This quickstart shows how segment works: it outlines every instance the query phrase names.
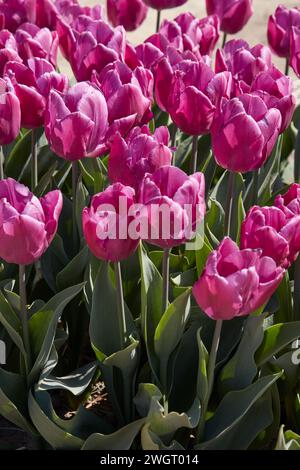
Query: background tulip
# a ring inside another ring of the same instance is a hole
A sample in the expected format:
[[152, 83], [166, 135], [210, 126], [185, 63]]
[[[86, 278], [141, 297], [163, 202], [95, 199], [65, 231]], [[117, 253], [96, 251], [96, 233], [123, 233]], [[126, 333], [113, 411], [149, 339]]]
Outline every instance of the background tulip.
[[2, 30], [0, 33], [0, 76], [2, 77], [3, 75], [5, 64], [10, 61], [22, 62], [21, 56], [19, 56], [17, 44], [14, 35], [7, 30]]
[[56, 31], [52, 32], [47, 28], [40, 29], [38, 26], [30, 23], [24, 23], [16, 30], [15, 37], [18, 47], [18, 53], [25, 63], [29, 59], [34, 57], [46, 59], [48, 61], [56, 68], [58, 47], [59, 43], [58, 39], [58, 35]]
[[287, 269], [296, 258], [300, 250], [300, 215], [289, 219], [285, 215], [283, 211], [276, 207], [263, 207], [255, 206], [252, 207], [242, 225], [241, 234], [241, 248], [260, 248], [264, 256], [272, 257], [276, 263]]
[[274, 202], [274, 205], [284, 212], [285, 216], [290, 219], [296, 216], [300, 215], [300, 184], [295, 183], [290, 186], [288, 191], [283, 195], [277, 195]]
[[207, 13], [210, 15], [216, 14], [220, 19], [220, 29], [226, 33], [230, 34], [234, 34], [240, 31], [250, 19], [253, 13], [253, 7], [252, 9], [253, 0], [206, 0], [206, 5]]
[[9, 263], [28, 265], [38, 260], [46, 250], [50, 244], [56, 232], [58, 221], [62, 207], [62, 196], [60, 191], [56, 190], [46, 194], [43, 198], [39, 199], [30, 192], [28, 188], [11, 178], [0, 181], [0, 257]]
[[[188, 176], [181, 169], [171, 166], [164, 166], [155, 171], [152, 175], [146, 174], [140, 188], [139, 197], [139, 202], [146, 206], [148, 213], [148, 241], [163, 248], [170, 248], [181, 244], [188, 240], [196, 229], [196, 225], [202, 222], [204, 217], [206, 208], [205, 203], [205, 183], [204, 176], [201, 172]], [[167, 207], [170, 212], [170, 220], [166, 220], [166, 216], [154, 212]], [[188, 213], [188, 204], [191, 211]], [[154, 238], [152, 234], [156, 234]]]
[[56, 26], [56, 21], [58, 17], [62, 17], [69, 25], [80, 15], [85, 15], [95, 19], [99, 19], [103, 18], [103, 8], [100, 4], [92, 7], [84, 6], [80, 5], [77, 0], [36, 0], [36, 24], [40, 27], [47, 27], [54, 30]]
[[300, 77], [300, 27], [296, 27], [298, 28], [292, 28], [291, 35], [291, 43], [289, 63], [298, 77]]
[[124, 140], [119, 133], [116, 135], [112, 143], [108, 163], [108, 175], [111, 182], [120, 182], [125, 185], [132, 186], [137, 192], [145, 173], [152, 173], [161, 166], [170, 165], [172, 158], [172, 150], [168, 147], [169, 137], [169, 132], [167, 127], [158, 127], [152, 135], [148, 127], [144, 126], [141, 128], [135, 127]]
[[77, 160], [87, 157], [93, 157], [97, 156], [102, 152], [104, 145], [103, 141], [107, 130], [107, 117], [108, 115], [106, 102], [104, 96], [97, 88], [90, 84], [85, 82], [81, 82], [70, 88], [65, 94], [52, 90], [50, 93], [45, 116], [45, 133], [52, 149], [58, 155], [67, 160]]
[[142, 24], [146, 17], [148, 9], [144, 2], [141, 0], [107, 0], [107, 10], [108, 18], [111, 24], [115, 27], [121, 25], [128, 31], [132, 31], [138, 28]]
[[2, 0], [0, 6], [0, 22], [3, 28], [7, 29], [13, 33], [22, 23], [29, 22], [34, 23], [36, 18], [36, 0]]
[[213, 153], [218, 164], [224, 168], [234, 172], [248, 172], [260, 168], [270, 154], [277, 140], [281, 126], [281, 116], [279, 110], [274, 108], [268, 109], [263, 100], [258, 96], [249, 94], [245, 94], [231, 100], [224, 100], [220, 108], [216, 111], [214, 121], [211, 129]]
[[8, 144], [15, 140], [18, 135], [20, 131], [21, 114], [20, 107], [20, 103], [9, 80], [0, 78], [0, 145]]
[[172, 8], [180, 6], [187, 2], [187, 0], [143, 0], [145, 4], [157, 10], [160, 10]]
[[210, 317], [215, 320], [230, 320], [236, 317], [248, 315], [252, 313], [265, 304], [279, 285], [282, 279], [284, 272], [283, 267], [278, 267], [273, 259], [262, 255], [260, 250], [250, 250], [252, 249], [240, 250], [238, 247], [230, 238], [226, 237], [221, 243], [218, 248], [209, 255], [204, 272], [193, 288], [193, 294], [201, 309]]
[[282, 5], [279, 5], [276, 10], [274, 15], [269, 16], [268, 29], [268, 38], [269, 44], [273, 51], [279, 56], [288, 58], [290, 54], [290, 47], [291, 35], [293, 26], [300, 27], [300, 9], [294, 8], [289, 9]]
[[[135, 217], [128, 215], [128, 211], [133, 205], [135, 201], [135, 191], [130, 187], [125, 186], [120, 183], [116, 183], [108, 187], [105, 191], [94, 196], [92, 200], [90, 208], [84, 208], [82, 218], [84, 235], [91, 252], [98, 258], [108, 261], [117, 262], [127, 258], [135, 251], [139, 243], [139, 239], [133, 240], [127, 230], [129, 225]], [[122, 207], [126, 207], [126, 213], [122, 213]], [[125, 234], [122, 238], [118, 235], [121, 233]]]

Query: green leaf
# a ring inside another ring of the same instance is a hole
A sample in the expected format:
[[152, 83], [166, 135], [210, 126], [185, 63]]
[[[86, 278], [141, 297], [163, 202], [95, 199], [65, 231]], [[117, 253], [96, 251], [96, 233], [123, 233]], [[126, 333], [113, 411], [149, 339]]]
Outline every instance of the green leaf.
[[299, 435], [294, 432], [289, 430], [289, 431], [284, 432], [284, 425], [282, 425], [279, 433], [278, 440], [276, 446], [276, 450], [300, 450], [300, 435]]
[[198, 375], [197, 384], [197, 396], [199, 399], [201, 406], [202, 407], [208, 392], [208, 382], [207, 371], [208, 353], [201, 339], [201, 327], [197, 332], [197, 341], [199, 353]]
[[81, 251], [65, 266], [63, 270], [59, 272], [56, 279], [56, 283], [59, 290], [62, 290], [66, 288], [79, 283], [82, 282], [84, 274], [89, 257], [89, 250], [86, 244]]
[[6, 330], [12, 340], [16, 345], [19, 349], [25, 358], [26, 353], [24, 347], [22, 336], [22, 329], [20, 321], [15, 312], [10, 305], [7, 300], [4, 296], [0, 290], [0, 321]]
[[292, 322], [293, 316], [293, 306], [292, 293], [290, 283], [289, 274], [287, 270], [277, 290], [277, 294], [279, 302], [279, 307], [278, 311], [275, 315], [275, 319], [276, 323]]
[[76, 396], [81, 395], [87, 388], [90, 384], [94, 376], [97, 366], [97, 362], [86, 364], [86, 365], [78, 369], [72, 373], [66, 376], [62, 377], [47, 376], [43, 378], [43, 380], [39, 382], [38, 390], [53, 390], [57, 389], [62, 390], [67, 390]]
[[145, 421], [144, 419], [139, 419], [118, 430], [112, 434], [108, 435], [100, 434], [99, 433], [93, 434], [87, 439], [82, 447], [82, 450], [129, 450], [133, 442], [143, 425]]
[[284, 323], [276, 324], [270, 327], [265, 330], [264, 338], [262, 344], [255, 355], [255, 359], [258, 366], [260, 366], [267, 362], [273, 356], [279, 352], [285, 347], [296, 339], [300, 337], [300, 322], [292, 322], [288, 323]]

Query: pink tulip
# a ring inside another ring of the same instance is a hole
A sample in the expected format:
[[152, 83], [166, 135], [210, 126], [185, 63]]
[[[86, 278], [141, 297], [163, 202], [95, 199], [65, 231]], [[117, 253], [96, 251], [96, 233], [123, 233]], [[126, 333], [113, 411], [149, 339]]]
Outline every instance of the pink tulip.
[[293, 80], [284, 74], [274, 66], [267, 71], [260, 73], [255, 79], [252, 85], [251, 90], [252, 93], [257, 94], [264, 100], [268, 108], [276, 108], [281, 112], [282, 122], [280, 132], [281, 134], [290, 125], [296, 105], [296, 99], [293, 93]]
[[28, 66], [17, 62], [9, 62], [5, 65], [4, 74], [9, 77], [13, 85], [16, 94], [19, 99], [21, 107], [21, 126], [29, 129], [42, 126], [44, 124], [45, 108], [47, 99], [51, 89], [54, 89], [63, 92], [68, 88], [68, 79], [65, 75], [57, 73], [49, 62], [43, 59], [36, 58], [28, 60]]
[[2, 25], [2, 29], [7, 29], [12, 32], [15, 32], [18, 27], [23, 23], [28, 22], [34, 23], [36, 18], [36, 0], [2, 0], [0, 4], [0, 24]]
[[165, 248], [169, 248], [180, 245], [191, 238], [198, 226], [203, 221], [206, 209], [205, 202], [205, 182], [204, 175], [199, 172], [188, 177], [183, 171], [176, 167], [170, 166], [165, 166], [158, 169], [152, 174], [146, 174], [141, 184], [139, 194], [139, 202], [144, 205], [148, 213], [148, 235], [147, 240], [152, 244]]
[[20, 103], [9, 80], [0, 78], [0, 145], [8, 144], [15, 140], [18, 135], [20, 131], [21, 115], [20, 107]]
[[52, 32], [46, 28], [41, 29], [36, 25], [29, 23], [25, 23], [16, 30], [15, 37], [18, 47], [19, 54], [25, 63], [29, 59], [34, 57], [46, 59], [48, 61], [56, 68], [58, 46], [59, 42], [57, 32]]
[[136, 249], [139, 243], [139, 239], [133, 239], [130, 235], [128, 229], [129, 225], [133, 222], [134, 217], [127, 214], [134, 205], [134, 200], [135, 194], [134, 190], [130, 187], [125, 186], [120, 183], [116, 183], [108, 187], [105, 191], [94, 196], [92, 200], [90, 208], [84, 208], [82, 216], [83, 226], [83, 230], [86, 241], [91, 251], [97, 258], [108, 261], [116, 262], [128, 258]]
[[85, 15], [90, 17], [93, 19], [103, 19], [103, 8], [100, 4], [93, 7], [83, 6], [79, 5], [78, 0], [36, 0], [36, 24], [40, 27], [47, 27], [53, 30], [56, 26], [56, 21], [58, 16], [62, 17], [64, 21], [70, 24], [80, 15]]
[[155, 80], [155, 92], [156, 100], [161, 109], [168, 111], [174, 123], [184, 132], [191, 135], [201, 135], [209, 132], [211, 127], [216, 109], [220, 102], [222, 97], [230, 98], [234, 92], [232, 78], [230, 72], [222, 73], [215, 75], [208, 65], [202, 62], [182, 61], [172, 68], [165, 58], [158, 63]]
[[267, 71], [272, 67], [272, 55], [269, 48], [260, 44], [257, 45], [251, 48], [247, 42], [242, 40], [231, 40], [225, 44], [224, 49], [220, 50], [217, 50], [216, 59], [216, 64], [215, 68], [216, 72], [230, 71], [237, 82], [242, 92], [248, 93], [255, 78], [260, 72]]
[[274, 15], [269, 16], [268, 29], [268, 38], [269, 44], [273, 51], [279, 56], [288, 58], [290, 55], [290, 45], [292, 29], [294, 27], [300, 27], [300, 9], [296, 7], [289, 9], [282, 5], [279, 5], [276, 10]]
[[22, 60], [18, 53], [17, 44], [14, 35], [7, 30], [3, 29], [5, 30], [0, 31], [0, 76], [3, 76], [4, 68], [6, 63], [10, 61], [14, 61], [22, 63]]
[[133, 187], [137, 192], [145, 174], [152, 174], [160, 167], [171, 164], [172, 156], [172, 150], [168, 147], [169, 137], [169, 132], [167, 127], [158, 127], [152, 136], [148, 127], [144, 126], [141, 128], [135, 127], [124, 140], [120, 134], [116, 134], [111, 146], [108, 164], [108, 175], [111, 182], [120, 182], [125, 185]]
[[277, 207], [282, 211], [283, 211], [287, 219], [291, 219], [296, 216], [300, 216], [300, 184], [295, 183], [290, 186], [288, 191], [283, 195], [276, 196], [274, 204]]
[[38, 260], [47, 249], [54, 237], [57, 230], [58, 221], [62, 208], [63, 201], [61, 192], [57, 190], [50, 192], [40, 199], [33, 195], [28, 188], [11, 178], [0, 181], [0, 257], [9, 263], [27, 265], [33, 263]]
[[47, 105], [45, 116], [45, 133], [52, 149], [56, 154], [65, 159], [72, 161], [81, 159], [85, 157], [95, 157], [101, 154], [105, 146], [104, 140], [108, 125], [107, 120], [108, 114], [106, 102], [102, 93], [94, 86], [86, 82], [81, 82], [73, 86], [65, 93], [60, 93], [54, 90], [51, 91]]
[[259, 96], [248, 94], [244, 94], [237, 98], [232, 99], [228, 101], [224, 100], [220, 108], [216, 111], [214, 121], [211, 129], [213, 153], [218, 164], [224, 168], [234, 172], [247, 172], [255, 170], [261, 167], [272, 151], [278, 137], [281, 126], [281, 115], [278, 109], [272, 108], [269, 110], [264, 102]]
[[263, 255], [272, 258], [277, 264], [287, 269], [296, 258], [300, 250], [300, 215], [289, 219], [285, 215], [283, 211], [276, 207], [263, 207], [253, 206], [242, 224], [241, 235], [241, 247], [254, 249], [258, 248], [262, 250]]
[[245, 316], [254, 312], [258, 309], [264, 306], [280, 284], [284, 274], [284, 269], [276, 264], [273, 259], [262, 255], [261, 251], [249, 249], [239, 250], [238, 246], [227, 236], [221, 243], [218, 248], [209, 255], [204, 272], [195, 284], [193, 288], [193, 294], [200, 308], [211, 318], [215, 320], [230, 320], [236, 317]]
[[98, 76], [95, 72], [92, 77], [92, 82], [101, 90], [105, 97], [107, 102], [108, 113], [109, 129], [106, 137], [109, 142], [118, 131], [123, 137], [131, 129], [135, 126], [146, 124], [152, 119], [152, 115], [151, 108], [153, 92], [153, 77], [150, 71], [142, 67], [138, 67], [133, 71], [124, 63], [117, 61], [112, 64], [107, 65]]
[[134, 31], [142, 24], [146, 17], [148, 9], [144, 2], [141, 0], [107, 0], [107, 10], [108, 18], [111, 24], [115, 27], [120, 25], [124, 27], [128, 31]]
[[206, 0], [206, 7], [208, 15], [216, 14], [220, 18], [221, 26], [221, 30], [229, 34], [234, 34], [240, 31], [247, 23], [253, 14], [253, 7], [252, 9], [253, 0]]
[[295, 73], [299, 78], [300, 76], [300, 27], [293, 27], [291, 32], [290, 55], [290, 60], [289, 62]]
[[157, 10], [161, 10], [168, 9], [180, 6], [186, 3], [188, 1], [186, 0], [143, 0], [145, 4], [152, 8]]
[[126, 44], [125, 30], [121, 27], [111, 28], [107, 23], [102, 20], [94, 20], [86, 16], [80, 15], [75, 22], [70, 26], [59, 17], [57, 21], [57, 31], [59, 36], [60, 44], [63, 54], [70, 62], [74, 75], [78, 81], [90, 80], [93, 71], [100, 73], [106, 65], [110, 64], [118, 60], [123, 60], [125, 56]]

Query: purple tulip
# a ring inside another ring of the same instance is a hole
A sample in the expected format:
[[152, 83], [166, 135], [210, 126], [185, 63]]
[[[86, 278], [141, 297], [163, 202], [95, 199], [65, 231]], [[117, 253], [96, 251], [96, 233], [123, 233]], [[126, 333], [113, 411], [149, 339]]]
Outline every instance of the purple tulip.
[[62, 193], [58, 190], [52, 191], [40, 199], [33, 195], [28, 188], [11, 178], [0, 181], [0, 257], [9, 263], [28, 265], [38, 260], [47, 249], [53, 239], [57, 229], [58, 221], [62, 207]]
[[20, 131], [21, 117], [20, 103], [19, 100], [15, 94], [13, 87], [8, 79], [0, 79], [0, 145], [8, 144], [15, 140], [18, 135]]
[[300, 76], [300, 27], [293, 27], [291, 33], [291, 39], [290, 58], [289, 62], [295, 73], [299, 78]]
[[268, 71], [260, 73], [255, 79], [251, 88], [251, 92], [255, 94], [257, 93], [265, 102], [268, 108], [276, 108], [281, 112], [282, 122], [280, 131], [281, 133], [290, 125], [296, 105], [296, 99], [293, 93], [293, 80], [285, 75], [273, 65]]
[[173, 8], [180, 6], [186, 3], [188, 1], [186, 0], [143, 0], [145, 4], [152, 8], [157, 10], [161, 10]]
[[153, 77], [150, 71], [142, 67], [138, 67], [133, 71], [124, 63], [117, 61], [112, 64], [107, 65], [98, 76], [95, 72], [92, 77], [92, 82], [101, 90], [105, 97], [107, 102], [108, 113], [109, 129], [106, 137], [109, 142], [118, 131], [124, 137], [134, 126], [147, 124], [152, 118], [151, 108], [153, 92]]
[[169, 166], [165, 166], [158, 169], [152, 174], [146, 174], [141, 184], [139, 195], [139, 202], [144, 205], [147, 210], [148, 228], [148, 232], [147, 241], [163, 248], [169, 248], [180, 245], [192, 237], [196, 230], [198, 225], [203, 221], [206, 209], [205, 202], [205, 182], [204, 175], [199, 172], [189, 176], [177, 167]]
[[241, 235], [241, 248], [261, 249], [264, 256], [267, 256], [275, 260], [276, 264], [288, 268], [296, 258], [300, 250], [300, 215], [288, 219], [285, 215], [283, 211], [276, 207], [265, 207], [253, 206], [242, 224]]
[[6, 63], [10, 61], [14, 61], [22, 63], [22, 60], [18, 53], [17, 44], [14, 35], [7, 30], [2, 30], [0, 33], [0, 76], [3, 76], [4, 68]]
[[148, 9], [144, 2], [141, 0], [107, 0], [107, 10], [108, 18], [111, 24], [115, 27], [120, 25], [124, 27], [126, 31], [133, 31], [137, 29], [144, 21], [146, 17]]
[[64, 21], [70, 24], [80, 15], [85, 15], [96, 20], [103, 18], [103, 8], [100, 4], [93, 7], [83, 6], [79, 5], [78, 0], [36, 0], [36, 7], [37, 11], [36, 16], [36, 24], [40, 27], [47, 27], [50, 29], [55, 29], [56, 25], [56, 21], [58, 16], [62, 17]]
[[0, 21], [1, 29], [7, 29], [12, 32], [15, 32], [18, 27], [23, 23], [28, 22], [35, 23], [36, 15], [36, 0], [2, 0], [0, 4]]
[[278, 137], [281, 126], [281, 115], [278, 109], [272, 108], [269, 110], [264, 102], [259, 96], [249, 94], [245, 94], [230, 100], [224, 100], [220, 108], [216, 111], [214, 120], [211, 131], [212, 139], [212, 149], [217, 162], [222, 167], [234, 172], [247, 172], [255, 170], [261, 167], [272, 151]]
[[300, 9], [296, 7], [289, 9], [282, 5], [279, 5], [276, 10], [274, 15], [270, 15], [268, 23], [268, 38], [269, 44], [272, 49], [278, 56], [288, 58], [290, 55], [290, 45], [292, 29], [294, 27], [300, 27]]
[[234, 92], [232, 78], [230, 73], [226, 72], [215, 75], [208, 65], [202, 62], [183, 61], [178, 63], [173, 69], [165, 58], [158, 63], [155, 79], [155, 92], [156, 100], [161, 109], [168, 111], [174, 123], [184, 132], [191, 135], [201, 135], [209, 132], [211, 127], [216, 109], [220, 102], [222, 97], [230, 98]]
[[274, 205], [283, 211], [287, 219], [290, 219], [296, 216], [300, 216], [300, 184], [295, 183], [290, 186], [288, 191], [283, 195], [276, 196], [275, 200]]
[[42, 126], [44, 121], [46, 102], [51, 89], [54, 89], [63, 92], [68, 88], [68, 79], [65, 75], [57, 73], [49, 62], [43, 59], [34, 58], [28, 60], [28, 66], [17, 62], [9, 62], [5, 65], [4, 74], [9, 77], [13, 85], [16, 94], [19, 99], [21, 107], [21, 126], [29, 129]]
[[261, 251], [249, 249], [240, 250], [236, 244], [230, 238], [226, 237], [221, 243], [218, 248], [209, 255], [204, 272], [195, 284], [193, 288], [193, 294], [200, 308], [211, 318], [215, 320], [230, 320], [236, 317], [245, 316], [254, 312], [261, 307], [264, 306], [280, 284], [284, 274], [284, 269], [276, 264], [273, 259], [262, 255]]
[[45, 59], [51, 63], [56, 68], [58, 47], [59, 43], [58, 39], [58, 35], [55, 31], [51, 32], [48, 28], [43, 28], [41, 29], [36, 25], [29, 23], [25, 23], [16, 30], [15, 37], [18, 47], [19, 54], [25, 63], [31, 58], [37, 57]]
[[169, 137], [169, 132], [167, 127], [158, 127], [152, 136], [148, 127], [144, 125], [142, 128], [137, 127], [132, 130], [124, 140], [120, 134], [116, 134], [111, 146], [108, 164], [108, 175], [111, 182], [120, 182], [125, 185], [133, 187], [138, 192], [140, 184], [146, 173], [151, 174], [155, 172], [158, 168], [171, 164], [172, 156], [172, 150], [168, 147]]
[[90, 208], [84, 208], [82, 216], [83, 226], [83, 230], [86, 241], [91, 251], [97, 258], [108, 261], [116, 262], [128, 258], [136, 249], [139, 243], [139, 238], [133, 239], [130, 235], [128, 230], [129, 226], [134, 220], [134, 216], [127, 214], [134, 205], [135, 191], [130, 187], [125, 186], [120, 183], [116, 183], [108, 187], [105, 191], [94, 196], [92, 200]]
[[70, 88], [65, 94], [52, 90], [48, 100], [45, 116], [45, 133], [52, 149], [56, 154], [65, 159], [72, 161], [81, 159], [85, 157], [95, 157], [101, 154], [105, 148], [104, 140], [108, 125], [107, 120], [108, 114], [106, 102], [102, 93], [94, 86], [86, 82], [81, 82]]
[[253, 0], [206, 0], [206, 5], [207, 13], [210, 15], [216, 14], [220, 19], [221, 24], [220, 29], [226, 33], [230, 34], [234, 34], [240, 31], [247, 23], [253, 14], [253, 7], [252, 9]]
[[215, 68], [216, 72], [230, 71], [237, 82], [242, 92], [248, 93], [254, 80], [258, 73], [269, 70], [272, 66], [272, 55], [269, 48], [260, 44], [257, 45], [251, 48], [247, 42], [242, 40], [231, 40], [225, 44], [224, 49], [218, 49], [216, 56], [216, 64]]

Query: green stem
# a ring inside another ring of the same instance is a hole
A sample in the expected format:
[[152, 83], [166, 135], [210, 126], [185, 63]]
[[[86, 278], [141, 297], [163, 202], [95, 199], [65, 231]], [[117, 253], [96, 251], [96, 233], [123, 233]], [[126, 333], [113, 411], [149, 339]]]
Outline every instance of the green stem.
[[223, 36], [222, 47], [223, 49], [225, 45], [227, 40], [227, 33], [224, 32]]
[[203, 404], [201, 412], [201, 417], [199, 425], [197, 435], [197, 439], [199, 443], [202, 439], [205, 428], [205, 418], [207, 411], [210, 398], [213, 390], [215, 371], [216, 361], [218, 349], [220, 341], [223, 320], [217, 320], [215, 326], [214, 334], [211, 347], [208, 364], [207, 371], [207, 377], [208, 381], [207, 392]]
[[230, 236], [231, 221], [232, 215], [233, 198], [234, 190], [234, 176], [235, 176], [233, 172], [229, 172], [228, 190], [227, 195], [225, 212], [225, 216], [224, 231], [225, 236]]
[[126, 347], [128, 339], [127, 336], [125, 309], [123, 290], [122, 281], [121, 267], [120, 262], [115, 262], [114, 265], [115, 275], [116, 289], [117, 297], [118, 319], [119, 323], [120, 341], [120, 346], [123, 350], [125, 346]]
[[4, 179], [4, 155], [2, 146], [0, 146], [0, 180]]
[[300, 121], [299, 119], [298, 126], [298, 130], [296, 138], [295, 150], [294, 155], [294, 180], [297, 184], [298, 183], [300, 182]]
[[285, 71], [285, 75], [287, 75], [288, 77], [289, 73], [289, 65], [290, 59], [288, 56], [286, 60]]
[[37, 151], [37, 142], [36, 133], [35, 129], [32, 129], [31, 140], [31, 190], [34, 191], [38, 184], [38, 170]]
[[27, 312], [27, 308], [26, 285], [26, 273], [24, 265], [19, 265], [19, 289], [21, 309], [20, 311], [22, 328], [24, 345], [25, 350], [26, 354], [26, 372], [27, 377], [31, 369], [31, 351], [29, 335], [28, 321]]
[[293, 321], [297, 321], [300, 320], [300, 255], [299, 255], [294, 265], [294, 280], [293, 309]]
[[157, 10], [157, 14], [156, 29], [156, 34], [159, 30], [160, 26], [161, 14], [161, 10]]
[[163, 281], [162, 302], [162, 306], [163, 312], [165, 312], [168, 306], [169, 298], [169, 274], [170, 254], [170, 249], [166, 248], [165, 247], [163, 254], [163, 258], [162, 275]]
[[77, 244], [77, 220], [76, 201], [76, 197], [78, 178], [78, 162], [76, 161], [72, 161], [72, 234], [73, 244], [73, 248], [74, 250]]
[[253, 171], [252, 192], [252, 205], [256, 205], [258, 201], [259, 182], [259, 170], [254, 170], [256, 171]]
[[192, 151], [191, 168], [191, 172], [192, 174], [196, 172], [197, 170], [197, 166], [198, 148], [198, 136], [193, 136], [192, 145]]
[[[172, 130], [171, 139], [171, 148], [175, 148], [176, 147], [176, 143], [177, 133], [178, 129], [176, 125], [174, 123], [174, 126]], [[175, 165], [175, 159], [176, 151], [173, 152], [172, 165]]]

